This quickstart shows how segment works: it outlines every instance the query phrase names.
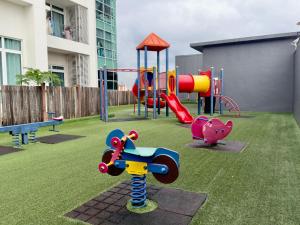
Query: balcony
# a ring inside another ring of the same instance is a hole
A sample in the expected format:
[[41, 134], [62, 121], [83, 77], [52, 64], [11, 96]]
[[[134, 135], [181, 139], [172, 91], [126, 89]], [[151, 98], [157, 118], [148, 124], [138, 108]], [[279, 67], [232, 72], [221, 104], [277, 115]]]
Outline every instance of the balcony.
[[63, 53], [65, 54], [76, 53], [85, 55], [89, 55], [90, 54], [89, 50], [89, 46], [87, 44], [73, 41], [51, 35], [48, 35], [48, 50], [52, 51], [53, 52]]
[[34, 0], [7, 0], [5, 1], [11, 2], [15, 4], [21, 5], [24, 6], [29, 6], [34, 4]]
[[65, 0], [60, 1], [54, 0], [50, 0], [46, 2], [47, 24], [47, 31], [48, 35], [57, 37], [63, 39], [69, 40], [86, 44], [88, 44], [88, 12], [87, 8], [81, 5], [77, 4], [73, 1]]

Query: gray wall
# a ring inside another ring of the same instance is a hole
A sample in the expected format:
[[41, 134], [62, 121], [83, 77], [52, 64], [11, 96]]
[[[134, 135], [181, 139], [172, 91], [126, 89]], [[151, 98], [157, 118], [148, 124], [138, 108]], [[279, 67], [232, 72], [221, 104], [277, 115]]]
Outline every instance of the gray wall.
[[202, 54], [194, 54], [192, 55], [184, 55], [176, 56], [175, 59], [175, 65], [178, 66], [179, 66], [179, 74], [187, 74], [191, 73], [196, 74], [198, 73], [199, 69], [201, 69], [203, 65], [203, 58]]
[[300, 45], [299, 45], [297, 50], [295, 54], [295, 71], [294, 88], [294, 114], [295, 118], [299, 125], [300, 127]]
[[259, 42], [254, 42], [239, 44], [223, 45], [212, 47], [206, 47], [203, 51], [203, 69], [209, 69], [210, 66], [214, 66], [218, 72], [223, 66], [225, 72], [224, 81], [224, 93], [237, 101], [242, 111], [257, 111], [280, 112], [293, 112], [293, 103], [294, 57], [294, 47], [290, 44], [294, 39], [286, 39], [284, 40], [278, 40]]

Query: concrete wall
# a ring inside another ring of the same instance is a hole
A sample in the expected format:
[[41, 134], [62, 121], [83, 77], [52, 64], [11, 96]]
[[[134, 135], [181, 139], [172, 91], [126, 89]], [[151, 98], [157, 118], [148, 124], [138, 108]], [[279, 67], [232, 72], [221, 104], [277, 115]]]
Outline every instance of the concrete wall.
[[257, 111], [280, 112], [293, 112], [293, 96], [294, 64], [294, 47], [290, 44], [294, 39], [286, 39], [284, 40], [279, 40], [228, 45], [223, 45], [212, 47], [206, 47], [203, 51], [203, 70], [207, 69], [211, 66], [215, 67], [217, 72], [223, 67], [225, 71], [224, 84], [224, 94], [231, 97], [237, 101], [242, 111]]
[[295, 54], [295, 71], [294, 88], [294, 116], [300, 127], [300, 46], [298, 46], [298, 48]]
[[[8, 1], [0, 1], [0, 7], [1, 11], [0, 16], [0, 35], [6, 37], [13, 38], [21, 40], [22, 46], [22, 68], [24, 73], [25, 68], [39, 68], [47, 71], [47, 43], [46, 36], [42, 32], [46, 30], [36, 29], [36, 24], [39, 24], [40, 28], [46, 21], [42, 19], [34, 20], [34, 16], [42, 12], [45, 13], [45, 11], [39, 10], [40, 5], [45, 6], [39, 1], [34, 5], [24, 5], [16, 4], [12, 2]], [[42, 15], [37, 18], [46, 18]], [[18, 2], [22, 4], [22, 1]]]
[[192, 55], [180, 55], [175, 57], [175, 65], [178, 66], [179, 66], [179, 73], [182, 74], [186, 74], [190, 73], [197, 74], [200, 68], [201, 69], [203, 65], [203, 58], [202, 54], [194, 54]]
[[[96, 28], [95, 0], [50, 0], [62, 7], [65, 8], [75, 3], [86, 7], [88, 25], [87, 29], [88, 37], [88, 44], [85, 44], [48, 35], [47, 32], [45, 4], [45, 0], [0, 0], [0, 36], [18, 39], [22, 44], [22, 64], [23, 74], [27, 68], [36, 68], [44, 71], [48, 70], [48, 50], [62, 53], [66, 55], [79, 53], [88, 56], [88, 62], [89, 66], [88, 75], [88, 86], [94, 87], [98, 87], [97, 68]], [[49, 61], [54, 60], [53, 56]]]

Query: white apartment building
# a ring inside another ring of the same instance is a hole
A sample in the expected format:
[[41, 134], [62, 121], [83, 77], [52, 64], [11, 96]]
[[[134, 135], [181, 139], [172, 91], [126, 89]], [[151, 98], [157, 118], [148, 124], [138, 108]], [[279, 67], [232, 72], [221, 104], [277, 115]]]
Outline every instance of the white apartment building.
[[43, 71], [52, 71], [59, 75], [64, 86], [73, 86], [77, 85], [84, 86], [97, 87], [97, 61], [95, 0], [0, 0], [0, 84], [7, 85], [12, 85], [16, 84], [16, 75], [23, 73], [29, 68], [39, 69]]

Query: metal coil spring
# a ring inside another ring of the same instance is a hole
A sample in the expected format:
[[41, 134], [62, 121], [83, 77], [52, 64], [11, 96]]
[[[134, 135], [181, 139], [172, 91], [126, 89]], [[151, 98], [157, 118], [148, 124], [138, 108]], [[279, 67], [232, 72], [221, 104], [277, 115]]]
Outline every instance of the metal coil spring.
[[36, 133], [34, 132], [30, 132], [30, 141], [33, 143], [37, 142], [36, 141]]
[[19, 146], [20, 148], [20, 145], [19, 134], [12, 134], [12, 142], [14, 146], [18, 148]]
[[146, 204], [147, 193], [146, 188], [146, 177], [145, 175], [141, 176], [134, 175], [131, 180], [131, 192], [130, 197], [131, 195], [131, 202], [132, 206], [137, 208], [142, 207], [144, 207]]

